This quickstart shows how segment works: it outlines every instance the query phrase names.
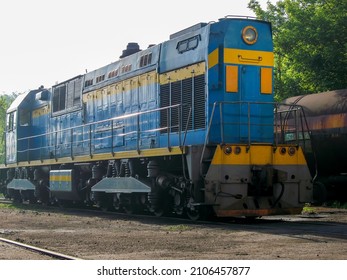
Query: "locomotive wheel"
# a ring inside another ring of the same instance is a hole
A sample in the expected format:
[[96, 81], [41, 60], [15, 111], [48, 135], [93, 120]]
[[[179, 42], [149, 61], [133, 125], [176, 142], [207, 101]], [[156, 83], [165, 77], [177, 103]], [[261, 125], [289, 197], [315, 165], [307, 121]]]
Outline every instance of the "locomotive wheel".
[[137, 204], [137, 199], [136, 195], [132, 194], [122, 194], [120, 197], [120, 205], [122, 205], [122, 207], [125, 213], [130, 214], [132, 214], [140, 212], [140, 208], [138, 202]]
[[15, 192], [12, 196], [13, 201], [16, 203], [22, 203], [23, 201], [20, 193], [19, 192]]
[[35, 196], [33, 191], [22, 190], [21, 192], [20, 190], [21, 198], [21, 202], [26, 202], [30, 204], [34, 204], [38, 201], [37, 200]]
[[127, 206], [123, 206], [123, 209], [126, 214], [133, 214], [134, 212], [134, 210], [132, 206], [130, 205], [125, 205]]
[[100, 210], [104, 212], [107, 212], [113, 210], [113, 206], [112, 205], [109, 201], [103, 201], [105, 200], [101, 201], [100, 200], [99, 206]]
[[105, 212], [112, 210], [113, 206], [112, 199], [112, 197], [111, 197], [105, 193], [98, 193], [96, 197], [97, 197], [96, 204], [97, 207], [101, 210]]
[[177, 209], [176, 207], [175, 212], [177, 215], [183, 215], [184, 211], [183, 207], [179, 208]]
[[104, 212], [107, 212], [111, 210], [111, 209], [112, 208], [107, 205], [100, 205], [100, 210]]
[[37, 196], [39, 201], [44, 205], [48, 205], [50, 204], [49, 191], [48, 185], [44, 182], [42, 181], [37, 189]]
[[127, 204], [123, 204], [123, 209], [126, 214], [134, 214], [140, 212], [139, 209], [139, 208], [136, 204], [130, 203], [125, 203]]
[[190, 219], [193, 221], [197, 221], [200, 217], [200, 212], [198, 210], [194, 209], [187, 209], [187, 215], [189, 218]]
[[162, 209], [155, 209], [154, 212], [153, 212], [156, 217], [160, 217], [164, 215], [164, 210]]

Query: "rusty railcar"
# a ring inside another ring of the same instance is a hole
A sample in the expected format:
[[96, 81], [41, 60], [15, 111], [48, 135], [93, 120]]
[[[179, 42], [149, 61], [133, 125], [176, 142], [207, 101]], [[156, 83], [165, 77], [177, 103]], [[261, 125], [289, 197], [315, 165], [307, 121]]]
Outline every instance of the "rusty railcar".
[[[303, 106], [309, 131], [304, 129], [305, 133], [301, 135], [301, 143], [306, 146], [304, 148], [310, 170], [315, 179], [315, 200], [322, 202], [328, 200], [337, 199], [343, 201], [347, 201], [347, 89], [337, 90], [287, 98], [283, 103]], [[287, 141], [291, 141], [295, 136], [287, 134], [286, 137]], [[309, 136], [310, 133], [311, 142], [303, 140]]]

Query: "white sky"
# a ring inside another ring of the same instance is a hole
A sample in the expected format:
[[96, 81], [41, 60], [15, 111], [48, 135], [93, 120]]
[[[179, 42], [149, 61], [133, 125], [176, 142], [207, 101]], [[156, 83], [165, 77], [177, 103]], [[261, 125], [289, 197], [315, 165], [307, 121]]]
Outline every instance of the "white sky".
[[[42, 85], [48, 88], [55, 84], [76, 76], [103, 66], [118, 59], [128, 42], [138, 42], [141, 49], [145, 49], [150, 44], [157, 44], [167, 40], [170, 34], [200, 22], [216, 21], [220, 18], [231, 15], [255, 16], [247, 7], [249, 0], [112, 0], [11, 0], [7, 1], [1, 0], [0, 5], [0, 94], [16, 92], [21, 93], [31, 89], [35, 89]], [[265, 9], [267, 0], [258, 0]]]

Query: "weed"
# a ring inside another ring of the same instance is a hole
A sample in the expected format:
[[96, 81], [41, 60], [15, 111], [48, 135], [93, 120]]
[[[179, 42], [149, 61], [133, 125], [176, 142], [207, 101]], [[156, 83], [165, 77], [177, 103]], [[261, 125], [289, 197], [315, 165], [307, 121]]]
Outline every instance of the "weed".
[[316, 209], [309, 204], [305, 204], [304, 208], [303, 206], [302, 214], [314, 214], [316, 213]]
[[0, 203], [0, 209], [15, 209], [19, 207], [14, 206], [16, 205], [10, 204]]

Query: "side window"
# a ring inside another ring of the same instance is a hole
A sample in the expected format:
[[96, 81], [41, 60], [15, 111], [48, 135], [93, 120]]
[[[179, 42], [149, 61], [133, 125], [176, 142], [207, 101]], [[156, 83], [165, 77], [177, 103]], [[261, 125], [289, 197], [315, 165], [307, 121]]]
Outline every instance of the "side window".
[[29, 126], [30, 124], [30, 111], [26, 110], [20, 110], [19, 113], [19, 125], [22, 126]]
[[183, 40], [179, 42], [178, 43], [176, 48], [179, 53], [181, 54], [188, 51], [193, 50], [198, 46], [200, 39], [201, 41], [200, 35], [197, 35], [190, 38]]
[[56, 112], [60, 111], [65, 109], [66, 91], [66, 86], [64, 83], [64, 85], [54, 88], [53, 93], [53, 113]]
[[80, 76], [60, 84], [53, 87], [52, 106], [52, 114], [57, 113], [63, 111], [79, 108], [81, 105], [82, 83], [82, 77]]
[[16, 129], [16, 111], [15, 111], [13, 112], [12, 112], [8, 114], [7, 115], [7, 125], [6, 123], [7, 130], [8, 132], [12, 131]]

